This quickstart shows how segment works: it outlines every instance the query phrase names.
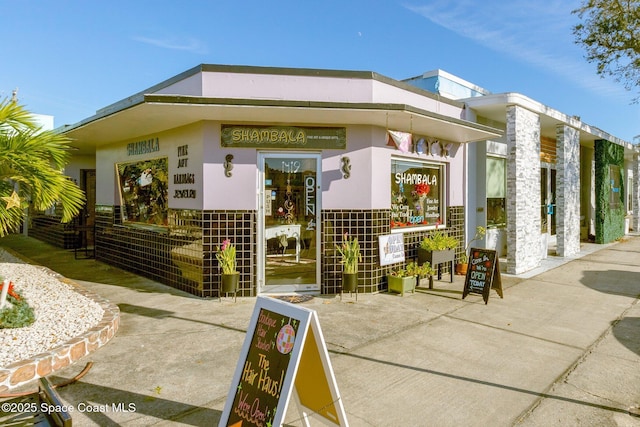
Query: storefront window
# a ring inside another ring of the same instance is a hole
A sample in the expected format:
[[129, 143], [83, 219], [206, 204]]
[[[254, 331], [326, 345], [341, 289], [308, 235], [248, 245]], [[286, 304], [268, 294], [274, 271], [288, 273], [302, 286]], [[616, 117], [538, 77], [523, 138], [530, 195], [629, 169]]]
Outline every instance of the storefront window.
[[116, 164], [119, 181], [122, 204], [122, 214], [124, 222], [160, 225], [167, 225], [168, 197], [168, 163], [167, 158], [158, 158], [132, 163]]
[[502, 227], [506, 226], [506, 159], [502, 158], [487, 157], [486, 172], [487, 209], [487, 227]]
[[391, 170], [391, 229], [424, 226], [434, 226], [443, 224], [444, 199], [443, 194], [444, 184], [443, 179], [444, 175], [443, 170], [444, 166], [430, 163], [404, 160], [392, 159]]

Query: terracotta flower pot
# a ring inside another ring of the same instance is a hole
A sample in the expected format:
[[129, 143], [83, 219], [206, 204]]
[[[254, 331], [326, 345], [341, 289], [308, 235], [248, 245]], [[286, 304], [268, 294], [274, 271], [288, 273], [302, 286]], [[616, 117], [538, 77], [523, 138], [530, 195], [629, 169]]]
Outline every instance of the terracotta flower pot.
[[455, 268], [457, 276], [458, 275], [466, 275], [467, 273], [468, 267], [468, 263], [463, 263], [465, 264], [459, 263], [457, 263]]

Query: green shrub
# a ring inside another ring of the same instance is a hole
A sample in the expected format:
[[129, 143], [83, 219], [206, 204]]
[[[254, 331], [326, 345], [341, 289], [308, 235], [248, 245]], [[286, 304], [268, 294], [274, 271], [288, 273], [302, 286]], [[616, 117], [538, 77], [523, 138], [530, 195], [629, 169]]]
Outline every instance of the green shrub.
[[7, 295], [7, 301], [11, 303], [0, 310], [0, 329], [7, 328], [19, 328], [31, 325], [35, 320], [35, 315], [33, 310], [23, 298], [17, 300], [14, 296]]
[[431, 234], [423, 238], [423, 239], [420, 243], [420, 248], [430, 251], [437, 251], [451, 249], [455, 249], [458, 245], [459, 241], [455, 237], [447, 235], [441, 230], [437, 230]]

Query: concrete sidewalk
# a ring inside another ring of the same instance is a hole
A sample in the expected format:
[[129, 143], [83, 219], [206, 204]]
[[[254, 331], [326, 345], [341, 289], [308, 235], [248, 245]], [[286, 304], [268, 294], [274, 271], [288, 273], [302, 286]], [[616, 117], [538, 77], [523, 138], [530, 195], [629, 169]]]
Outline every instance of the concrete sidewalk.
[[[454, 283], [436, 280], [434, 288], [403, 297], [387, 294], [360, 294], [357, 301], [349, 296], [319, 296], [302, 305], [317, 311], [350, 426], [640, 426], [640, 250], [640, 237], [631, 237], [615, 245], [599, 246], [587, 245], [582, 256], [560, 265], [555, 257], [544, 262], [550, 269], [534, 276], [519, 277], [503, 275], [504, 300], [493, 290], [488, 305], [475, 293], [462, 300], [463, 277], [456, 277]], [[90, 357], [95, 366], [78, 382], [58, 390], [65, 402], [75, 407], [94, 408], [95, 412], [73, 412], [75, 426], [207, 426], [218, 424], [256, 298], [204, 300], [92, 260], [74, 260], [72, 252], [59, 250], [24, 236], [9, 236], [0, 240], [1, 244], [77, 282], [120, 306], [122, 314], [118, 336]], [[290, 403], [287, 425], [301, 425], [294, 401]], [[75, 376], [84, 364], [62, 370], [54, 382]], [[111, 404], [135, 404], [135, 412], [112, 411]]]

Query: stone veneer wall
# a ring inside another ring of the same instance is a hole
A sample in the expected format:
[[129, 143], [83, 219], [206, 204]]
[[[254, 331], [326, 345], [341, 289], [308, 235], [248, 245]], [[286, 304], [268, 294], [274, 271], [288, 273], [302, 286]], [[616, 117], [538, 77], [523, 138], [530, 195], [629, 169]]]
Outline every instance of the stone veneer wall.
[[[595, 220], [596, 242], [600, 244], [612, 242], [624, 235], [624, 216], [625, 218], [624, 187], [626, 184], [623, 176], [624, 170], [624, 147], [610, 142], [606, 140], [595, 140], [595, 182], [596, 204]], [[619, 203], [617, 208], [612, 206], [610, 200], [611, 193], [610, 172], [610, 166], [618, 166], [620, 174], [620, 187], [618, 190]]]
[[632, 203], [633, 216], [631, 220], [630, 228], [637, 232], [640, 231], [640, 154], [634, 154], [632, 167], [633, 173]]
[[507, 216], [509, 220], [507, 226], [507, 272], [511, 274], [519, 274], [539, 266], [542, 257], [539, 200], [540, 186], [540, 119], [538, 115], [519, 106], [508, 106], [507, 111], [507, 146], [508, 150], [507, 173]]
[[[386, 276], [392, 269], [404, 266], [409, 262], [417, 260], [417, 249], [421, 240], [431, 232], [426, 231], [404, 232], [405, 263], [388, 266], [380, 266], [378, 235], [390, 234], [390, 224], [391, 214], [390, 210], [322, 210], [322, 217], [322, 294], [338, 294], [341, 289], [341, 281], [342, 267], [340, 263], [339, 255], [335, 249], [335, 245], [341, 243], [345, 232], [357, 237], [360, 244], [363, 260], [359, 265], [358, 279], [359, 283], [359, 292], [373, 293], [387, 290]], [[464, 206], [456, 206], [447, 208], [447, 231], [461, 242], [456, 251], [457, 256], [461, 255], [464, 250]], [[447, 266], [442, 272], [448, 272]]]
[[565, 125], [559, 125], [557, 129], [557, 158], [556, 165], [557, 169], [556, 208], [557, 232], [557, 255], [564, 257], [574, 255], [580, 251], [580, 143], [578, 130]]

